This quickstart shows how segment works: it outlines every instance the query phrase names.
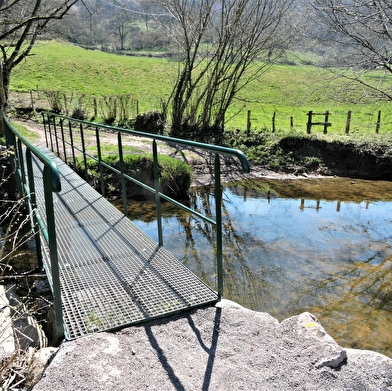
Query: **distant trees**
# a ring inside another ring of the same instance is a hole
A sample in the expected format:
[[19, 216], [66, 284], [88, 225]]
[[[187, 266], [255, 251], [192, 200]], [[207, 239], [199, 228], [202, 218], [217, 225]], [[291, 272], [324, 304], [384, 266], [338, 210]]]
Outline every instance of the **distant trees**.
[[133, 19], [131, 14], [124, 9], [121, 9], [115, 13], [111, 19], [109, 25], [110, 30], [113, 35], [118, 38], [120, 44], [119, 47], [120, 50], [124, 50], [127, 37], [131, 34], [131, 27], [133, 23]]
[[178, 50], [178, 75], [169, 100], [172, 116], [171, 127], [173, 136], [186, 136], [190, 133], [199, 132], [195, 137], [201, 139], [203, 134], [219, 136], [224, 128], [226, 112], [238, 92], [268, 69], [273, 61], [284, 49], [288, 39], [283, 32], [286, 13], [294, 3], [290, 0], [164, 0], [156, 2], [161, 6], [161, 11], [155, 18], [161, 22], [163, 27], [171, 37]]
[[0, 134], [4, 133], [2, 118], [7, 104], [11, 73], [14, 68], [25, 58], [29, 55], [35, 43], [37, 38], [47, 27], [50, 21], [62, 18], [78, 0], [0, 0], [0, 49], [1, 53], [0, 62]]
[[[377, 93], [379, 97], [383, 97], [392, 100], [392, 84], [383, 82], [385, 74], [392, 75], [392, 4], [390, 0], [374, 0], [370, 1], [360, 0], [315, 0], [313, 6], [318, 23], [327, 26], [329, 33], [322, 38], [325, 46], [334, 47], [336, 55], [334, 65], [344, 66], [349, 72], [344, 73], [346, 77], [361, 84]], [[380, 78], [374, 82], [360, 76], [369, 71], [375, 69], [381, 70]], [[329, 56], [333, 56], [334, 51], [331, 51]]]

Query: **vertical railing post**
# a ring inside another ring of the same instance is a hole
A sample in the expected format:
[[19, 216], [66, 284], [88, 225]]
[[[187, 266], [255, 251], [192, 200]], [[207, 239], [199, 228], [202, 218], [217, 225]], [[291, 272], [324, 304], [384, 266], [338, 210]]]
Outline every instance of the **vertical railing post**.
[[51, 183], [51, 173], [49, 167], [45, 165], [43, 173], [45, 201], [45, 203], [47, 222], [48, 244], [49, 248], [51, 268], [52, 284], [55, 314], [55, 321], [58, 341], [64, 337], [64, 327], [62, 311], [62, 306], [59, 270], [56, 235], [53, 199], [53, 191]]
[[57, 155], [60, 156], [59, 149], [58, 137], [57, 132], [56, 120], [54, 116], [53, 119], [53, 124], [54, 134], [56, 146]]
[[125, 183], [124, 173], [125, 167], [124, 168], [123, 150], [122, 145], [121, 132], [118, 132], [118, 142], [119, 160], [121, 176], [122, 196], [123, 201], [123, 205], [124, 215], [126, 216], [128, 215], [127, 204], [126, 181]]
[[23, 154], [23, 147], [22, 143], [20, 139], [17, 139], [16, 143], [17, 145], [15, 152], [15, 156], [16, 170], [18, 174], [21, 179], [21, 183], [19, 185], [18, 189], [20, 193], [20, 197], [24, 199], [24, 207], [27, 208], [28, 206], [28, 199], [25, 198], [26, 194], [26, 191], [24, 186], [26, 183], [25, 166]]
[[[51, 128], [51, 119], [49, 114], [47, 114], [48, 122], [48, 128], [50, 140], [51, 150], [54, 151], [53, 142], [53, 136]], [[51, 117], [53, 118], [53, 121], [55, 121], [55, 117]]]
[[41, 245], [41, 241], [39, 235], [39, 229], [38, 220], [34, 211], [37, 207], [36, 198], [34, 177], [32, 163], [32, 156], [31, 152], [28, 148], [26, 151], [26, 165], [27, 169], [28, 179], [30, 198], [30, 212], [32, 216], [33, 225], [32, 227], [34, 234], [34, 236], [36, 247], [38, 266], [41, 270], [43, 267], [42, 252]]
[[74, 167], [76, 167], [76, 159], [74, 147], [73, 138], [72, 125], [70, 120], [68, 120], [68, 124], [70, 139], [71, 149], [72, 153], [73, 163]]
[[62, 118], [60, 118], [60, 124], [61, 134], [62, 144], [63, 148], [64, 162], [67, 163], [67, 156], [65, 142], [64, 131], [63, 127], [64, 119]]
[[85, 178], [86, 182], [89, 182], [88, 175], [87, 160], [86, 153], [84, 136], [83, 125], [84, 124], [80, 123], [80, 130], [82, 146], [82, 151], [84, 164]]
[[223, 297], [223, 269], [222, 230], [222, 212], [221, 203], [222, 195], [220, 175], [220, 158], [218, 152], [215, 155], [214, 176], [215, 175], [215, 209], [216, 217], [216, 249], [217, 263], [218, 285], [218, 295], [220, 298]]
[[45, 137], [46, 147], [49, 148], [48, 132], [47, 127], [47, 120], [45, 120], [45, 113], [42, 113], [43, 122], [44, 128]]
[[153, 151], [154, 173], [155, 196], [156, 206], [157, 219], [158, 237], [158, 242], [160, 246], [163, 246], [162, 222], [161, 209], [161, 201], [159, 193], [160, 189], [159, 172], [157, 145], [155, 138], [153, 141]]
[[[101, 192], [102, 196], [105, 197], [105, 184], [103, 170], [102, 161], [101, 148], [100, 143], [99, 130], [97, 126], [96, 128], [96, 133], [95, 131], [96, 137], [97, 150], [98, 162], [98, 168], [100, 176]], [[85, 156], [85, 151], [83, 148], [83, 152]], [[86, 176], [86, 181], [87, 179], [87, 174]]]

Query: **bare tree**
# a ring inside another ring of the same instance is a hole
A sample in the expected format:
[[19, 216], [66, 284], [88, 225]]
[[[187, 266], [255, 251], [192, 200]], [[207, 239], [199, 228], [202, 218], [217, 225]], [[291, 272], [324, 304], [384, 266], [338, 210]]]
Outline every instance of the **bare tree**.
[[[383, 82], [387, 74], [392, 74], [392, 4], [390, 0], [315, 0], [313, 7], [317, 18], [316, 22], [327, 26], [329, 33], [321, 38], [326, 46], [331, 45], [338, 47], [336, 64], [344, 66], [347, 71], [343, 76], [359, 83], [376, 93], [378, 97], [386, 98], [392, 101], [392, 85]], [[379, 79], [361, 77], [366, 73], [376, 69], [381, 70]]]
[[133, 23], [133, 19], [131, 14], [124, 9], [120, 9], [119, 11], [114, 14], [109, 25], [111, 29], [112, 34], [118, 38], [120, 43], [120, 50], [125, 50], [125, 42], [131, 31], [131, 27]]
[[4, 133], [2, 118], [7, 104], [11, 73], [14, 68], [25, 58], [29, 55], [38, 37], [45, 29], [50, 21], [61, 19], [71, 8], [79, 0], [0, 0], [0, 48], [1, 52], [0, 63], [0, 134]]
[[204, 134], [220, 134], [224, 128], [226, 112], [240, 90], [257, 78], [270, 67], [272, 61], [284, 49], [283, 38], [284, 21], [284, 16], [294, 3], [290, 0], [169, 0], [160, 2], [162, 11], [155, 18], [162, 21], [162, 25], [172, 37], [178, 48], [179, 63], [177, 80], [174, 86], [170, 99], [172, 110], [172, 136], [187, 136], [190, 131], [195, 129]]

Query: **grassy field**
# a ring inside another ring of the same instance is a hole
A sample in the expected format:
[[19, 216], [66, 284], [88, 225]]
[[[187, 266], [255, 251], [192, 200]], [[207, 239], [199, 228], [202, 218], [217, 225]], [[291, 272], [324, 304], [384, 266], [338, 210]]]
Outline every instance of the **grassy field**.
[[[228, 129], [245, 129], [247, 125], [247, 115], [250, 110], [251, 128], [255, 131], [268, 130], [272, 129], [272, 118], [275, 112], [276, 129], [284, 132], [290, 130], [290, 118], [293, 118], [294, 130], [298, 132], [306, 132], [307, 111], [322, 112], [331, 111], [330, 121], [332, 125], [327, 131], [332, 134], [344, 134], [348, 109], [352, 111], [351, 130], [353, 134], [369, 135], [375, 133], [378, 111], [382, 111], [380, 133], [388, 137], [392, 132], [392, 103], [378, 103], [364, 97], [364, 92], [358, 86], [354, 88], [333, 77], [331, 72], [309, 65], [275, 65], [251, 85], [242, 90], [226, 117]], [[176, 76], [176, 63], [167, 59], [147, 57], [123, 56], [88, 50], [66, 43], [49, 41], [38, 43], [34, 48], [31, 56], [14, 70], [11, 80], [11, 91], [28, 93], [31, 89], [35, 92], [53, 90], [69, 95], [104, 96], [115, 94], [131, 94], [134, 99], [138, 101], [140, 112], [160, 109], [162, 100], [168, 97]], [[322, 127], [314, 127], [314, 132], [322, 133]], [[392, 79], [383, 81], [389, 84]], [[380, 75], [374, 73], [375, 78]]]

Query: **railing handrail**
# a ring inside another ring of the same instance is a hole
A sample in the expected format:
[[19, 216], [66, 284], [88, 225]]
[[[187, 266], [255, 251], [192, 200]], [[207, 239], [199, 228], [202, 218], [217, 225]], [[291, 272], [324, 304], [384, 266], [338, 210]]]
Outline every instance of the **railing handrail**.
[[156, 134], [148, 133], [130, 129], [126, 129], [118, 127], [75, 119], [63, 115], [50, 113], [51, 116], [60, 118], [74, 122], [84, 124], [88, 126], [97, 126], [103, 129], [119, 131], [123, 133], [126, 133], [138, 136], [181, 145], [192, 147], [219, 154], [237, 157], [240, 162], [244, 173], [250, 173], [250, 167], [249, 162], [243, 152], [237, 149], [230, 148], [217, 145], [209, 144], [166, 136]]
[[[25, 199], [29, 204], [32, 214], [33, 228], [35, 235], [36, 247], [39, 267], [43, 268], [41, 245], [39, 232], [41, 233], [47, 244], [49, 250], [50, 264], [51, 269], [48, 275], [52, 288], [54, 303], [57, 338], [59, 340], [63, 338], [65, 331], [62, 313], [62, 307], [59, 272], [56, 232], [55, 223], [53, 199], [53, 192], [61, 192], [61, 183], [59, 171], [57, 165], [17, 131], [4, 116], [3, 119], [4, 126], [7, 142], [7, 147], [13, 146], [15, 149], [13, 157], [9, 157], [18, 186]], [[43, 177], [42, 179], [44, 191], [46, 218], [46, 223], [37, 208], [35, 190], [35, 178], [33, 168], [32, 155], [38, 158], [43, 164]]]
[[[159, 245], [163, 247], [162, 219], [160, 201], [162, 198], [174, 204], [207, 221], [216, 227], [216, 256], [218, 288], [218, 293], [219, 297], [223, 297], [223, 267], [222, 212], [222, 205], [220, 159], [220, 155], [227, 155], [235, 157], [241, 162], [242, 169], [244, 173], [250, 172], [250, 165], [245, 155], [239, 150], [220, 146], [181, 139], [105, 125], [72, 118], [58, 114], [50, 113], [42, 113], [43, 117], [47, 146], [49, 147], [49, 141], [47, 135], [49, 133], [52, 151], [57, 147], [57, 154], [60, 155], [60, 145], [62, 145], [65, 161], [67, 161], [66, 152], [66, 144], [72, 148], [73, 161], [75, 165], [75, 149], [83, 154], [85, 169], [85, 175], [88, 176], [87, 169], [87, 156], [98, 162], [100, 174], [102, 193], [104, 196], [105, 192], [103, 184], [104, 182], [101, 168], [107, 165], [102, 161], [100, 142], [99, 129], [113, 131], [117, 131], [118, 135], [118, 151], [121, 163], [123, 160], [121, 133], [150, 139], [152, 143], [154, 172], [154, 188], [142, 183], [126, 174], [121, 171], [123, 202], [124, 214], [127, 215], [126, 191], [124, 183], [125, 179], [130, 180], [138, 185], [155, 194], [158, 238]], [[215, 221], [207, 216], [203, 216], [195, 210], [187, 207], [187, 206], [178, 202], [160, 191], [158, 162], [157, 141], [161, 141], [171, 145], [175, 144], [203, 150], [214, 154], [214, 176], [215, 184], [214, 188], [215, 198]], [[95, 127], [95, 133], [97, 152], [97, 156], [93, 156], [86, 151], [84, 137], [84, 127]], [[81, 147], [74, 145], [72, 128], [79, 128], [81, 141]], [[69, 140], [65, 140], [64, 127], [64, 122], [68, 122]], [[59, 137], [57, 127], [59, 125], [62, 132]], [[112, 167], [108, 167], [113, 171], [119, 172]], [[57, 117], [59, 124], [55, 122]], [[53, 143], [54, 136], [55, 146]], [[53, 124], [53, 132], [51, 127]]]
[[30, 142], [24, 137], [12, 126], [8, 120], [4, 116], [3, 120], [6, 125], [11, 132], [24, 144], [26, 148], [32, 152], [34, 156], [35, 156], [50, 170], [51, 184], [53, 192], [61, 192], [61, 183], [59, 171], [57, 165], [47, 156], [40, 151], [35, 145]]

